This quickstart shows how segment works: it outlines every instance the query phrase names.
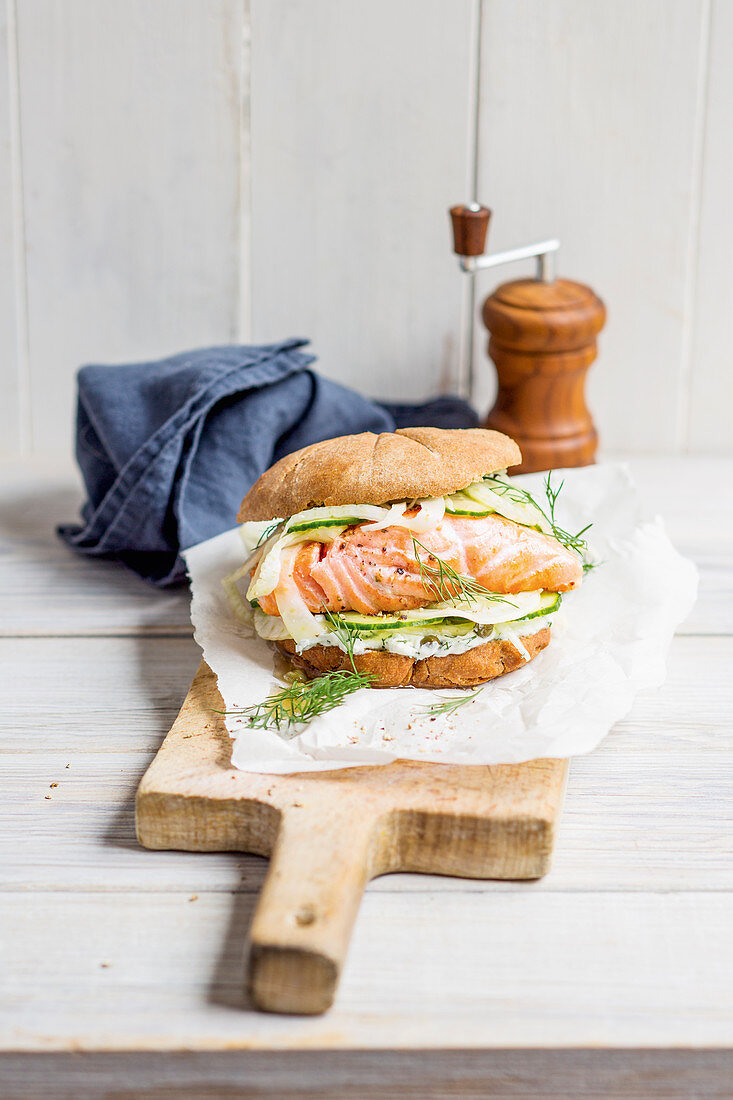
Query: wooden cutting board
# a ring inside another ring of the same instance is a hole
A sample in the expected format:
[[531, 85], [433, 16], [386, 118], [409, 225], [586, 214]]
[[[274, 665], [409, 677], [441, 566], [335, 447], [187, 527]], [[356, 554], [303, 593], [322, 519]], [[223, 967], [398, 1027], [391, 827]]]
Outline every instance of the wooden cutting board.
[[517, 765], [469, 766], [400, 761], [387, 765], [278, 776], [243, 772], [230, 767], [231, 742], [217, 709], [223, 708], [214, 675], [203, 661], [180, 713], [140, 784], [135, 805], [138, 841], [147, 848], [198, 851], [244, 851], [271, 857], [270, 867], [250, 929], [249, 982], [252, 1000], [260, 1009], [292, 1013], [322, 1013], [332, 1003], [363, 889], [370, 879], [389, 872], [423, 872], [477, 878], [534, 879], [548, 871], [564, 790], [568, 761], [547, 759]]

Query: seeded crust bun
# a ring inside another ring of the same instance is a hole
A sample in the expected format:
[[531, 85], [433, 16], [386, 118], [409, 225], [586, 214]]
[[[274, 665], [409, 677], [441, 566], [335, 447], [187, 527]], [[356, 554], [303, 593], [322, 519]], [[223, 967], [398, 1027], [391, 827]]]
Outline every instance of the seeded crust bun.
[[[496, 640], [460, 653], [419, 659], [381, 651], [371, 651], [354, 657], [354, 662], [359, 672], [370, 673], [376, 678], [371, 686], [380, 688], [403, 687], [444, 688], [462, 688], [473, 687], [521, 667], [528, 662], [509, 641]], [[295, 666], [303, 670], [311, 679], [331, 671], [350, 670], [351, 666], [348, 655], [335, 646], [314, 646], [297, 655], [294, 642], [286, 640], [275, 644]], [[534, 634], [519, 636], [531, 659], [550, 643], [551, 627], [546, 627]]]
[[312, 507], [354, 504], [381, 504], [451, 494], [489, 474], [521, 462], [521, 453], [516, 443], [503, 433], [484, 429], [442, 429], [431, 427], [412, 427], [378, 435], [372, 432], [342, 436], [314, 444], [286, 456], [262, 474], [243, 500], [237, 518], [238, 522], [259, 521], [290, 516]]

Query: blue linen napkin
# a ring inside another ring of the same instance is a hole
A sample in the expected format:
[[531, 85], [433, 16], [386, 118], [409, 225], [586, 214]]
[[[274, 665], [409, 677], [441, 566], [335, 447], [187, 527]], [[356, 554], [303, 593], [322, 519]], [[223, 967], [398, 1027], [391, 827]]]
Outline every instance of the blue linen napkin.
[[291, 339], [269, 346], [219, 346], [182, 353], [161, 361], [119, 366], [87, 366], [79, 370], [76, 451], [88, 497], [81, 511], [82, 525], [61, 525], [56, 531], [67, 544], [84, 555], [117, 559], [161, 588], [185, 580], [185, 566], [179, 551], [232, 527], [243, 496], [266, 468], [283, 456], [309, 444], [343, 434], [388, 431], [407, 426], [476, 427], [475, 411], [458, 397], [443, 396], [421, 406], [376, 403], [307, 369], [316, 357], [301, 350], [309, 341]]

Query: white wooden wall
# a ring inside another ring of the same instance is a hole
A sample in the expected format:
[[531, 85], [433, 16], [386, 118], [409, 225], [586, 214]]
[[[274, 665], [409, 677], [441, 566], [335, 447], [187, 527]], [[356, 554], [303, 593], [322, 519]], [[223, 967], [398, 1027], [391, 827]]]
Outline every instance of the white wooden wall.
[[[66, 454], [72, 444], [73, 374], [79, 363], [145, 359], [199, 344], [310, 335], [324, 373], [377, 396], [412, 399], [466, 386], [473, 370], [475, 399], [485, 409], [492, 391], [481, 328], [471, 330], [472, 294], [451, 256], [445, 207], [476, 195], [495, 209], [490, 245], [496, 248], [555, 233], [562, 239], [561, 273], [590, 282], [607, 301], [610, 316], [589, 393], [606, 448], [667, 451], [731, 450], [733, 275], [733, 0], [115, 0], [2, 0], [0, 17], [0, 452]], [[492, 289], [496, 277], [486, 274], [477, 281], [477, 302]]]

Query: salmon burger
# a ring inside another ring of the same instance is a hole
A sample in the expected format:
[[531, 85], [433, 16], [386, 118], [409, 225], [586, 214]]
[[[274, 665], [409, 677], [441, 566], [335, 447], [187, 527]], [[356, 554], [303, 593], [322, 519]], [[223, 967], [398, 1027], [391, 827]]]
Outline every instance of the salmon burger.
[[373, 687], [474, 687], [521, 666], [549, 644], [552, 624], [563, 594], [581, 585], [586, 542], [556, 526], [550, 481], [543, 507], [505, 472], [522, 460], [517, 443], [501, 433], [480, 429], [454, 430], [420, 427], [380, 434], [364, 433], [323, 441], [286, 456], [264, 473], [244, 498], [238, 516], [246, 560], [224, 583], [230, 597], [251, 620], [258, 635], [273, 644], [311, 678], [349, 668], [368, 675]]

